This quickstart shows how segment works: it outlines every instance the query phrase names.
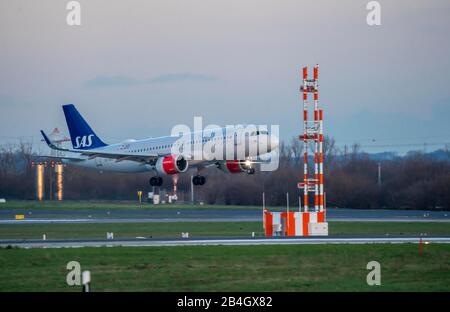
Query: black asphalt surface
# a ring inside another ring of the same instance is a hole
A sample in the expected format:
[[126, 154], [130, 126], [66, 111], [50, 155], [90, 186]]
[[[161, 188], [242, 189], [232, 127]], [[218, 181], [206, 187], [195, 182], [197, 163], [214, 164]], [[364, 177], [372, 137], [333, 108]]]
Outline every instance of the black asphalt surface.
[[[166, 209], [124, 209], [116, 208], [108, 210], [109, 209], [79, 209], [75, 210], [63, 209], [59, 210], [55, 209], [34, 209], [19, 211], [16, 209], [0, 209], [0, 224], [21, 223], [111, 223], [123, 222], [125, 223], [144, 222], [199, 222], [203, 221], [208, 222], [220, 222], [261, 221], [262, 217], [262, 211], [257, 209], [248, 209], [244, 208], [240, 209], [178, 209], [174, 208]], [[444, 211], [398, 210], [376, 210], [338, 209], [334, 208], [327, 210], [327, 220], [332, 221], [373, 221], [424, 222], [428, 221], [441, 222], [450, 222], [450, 212]], [[19, 213], [25, 214], [25, 220], [15, 220], [15, 215]]]

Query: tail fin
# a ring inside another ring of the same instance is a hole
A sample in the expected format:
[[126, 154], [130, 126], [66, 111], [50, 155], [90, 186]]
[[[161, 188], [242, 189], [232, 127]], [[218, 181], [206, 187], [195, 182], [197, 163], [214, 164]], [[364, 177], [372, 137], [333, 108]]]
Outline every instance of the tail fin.
[[102, 147], [107, 145], [96, 135], [92, 129], [80, 114], [72, 103], [67, 105], [63, 105], [63, 109], [65, 116], [71, 139], [72, 143], [74, 149], [89, 149]]

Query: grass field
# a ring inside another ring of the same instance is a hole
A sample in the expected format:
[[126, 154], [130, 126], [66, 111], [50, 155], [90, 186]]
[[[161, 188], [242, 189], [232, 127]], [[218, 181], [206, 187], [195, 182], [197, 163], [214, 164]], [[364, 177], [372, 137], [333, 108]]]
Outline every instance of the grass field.
[[[252, 231], [258, 236], [263, 235], [262, 224], [257, 222], [167, 222], [162, 223], [105, 223], [91, 224], [87, 223], [77, 224], [16, 224], [0, 225], [0, 239], [41, 239], [44, 233], [50, 239], [106, 238], [106, 232], [113, 232], [115, 238], [134, 238], [139, 236], [148, 237], [180, 237], [181, 232], [189, 232], [191, 237], [214, 236], [251, 236]], [[450, 235], [450, 223], [422, 222], [339, 222], [329, 222], [330, 235], [410, 235], [418, 235], [422, 234], [433, 235]]]
[[[83, 270], [91, 270], [93, 291], [450, 291], [450, 244], [432, 244], [424, 246], [423, 256], [419, 256], [418, 244], [375, 244], [373, 245], [305, 245], [279, 246], [216, 246], [152, 247], [74, 248], [52, 249], [0, 249], [0, 291], [80, 291], [80, 287], [70, 287], [66, 285], [67, 263], [73, 260], [79, 261]], [[366, 277], [369, 272], [366, 268], [367, 262], [377, 260], [381, 265], [381, 286], [367, 286]]]
[[[83, 268], [92, 271], [92, 291], [450, 291], [450, 244], [434, 244], [424, 245], [423, 257], [419, 257], [418, 244], [370, 244], [366, 245], [219, 246], [143, 247], [34, 249], [0, 248], [0, 291], [80, 291], [80, 287], [69, 287], [66, 283], [66, 264], [73, 260], [79, 261]], [[262, 236], [262, 222], [193, 222], [153, 223], [14, 224], [0, 225], [0, 239], [41, 239], [44, 232], [48, 239], [86, 239], [105, 238], [107, 232], [114, 232], [115, 238], [154, 237], [179, 237], [182, 232], [190, 232], [190, 237], [213, 236], [250, 236], [252, 231]], [[332, 235], [450, 235], [450, 223], [430, 222], [332, 222], [328, 223]], [[63, 206], [56, 202], [18, 202], [0, 203], [0, 209], [10, 209], [19, 212], [29, 209], [43, 208], [56, 211], [62, 208], [75, 211], [81, 209], [142, 209], [139, 205], [132, 203], [118, 203], [64, 202]], [[367, 263], [373, 260], [381, 262], [382, 285], [369, 287], [366, 282]], [[250, 207], [228, 206], [206, 206], [174, 205], [163, 209], [183, 208], [204, 209], [241, 209]], [[155, 209], [150, 205], [144, 205], [145, 209]]]

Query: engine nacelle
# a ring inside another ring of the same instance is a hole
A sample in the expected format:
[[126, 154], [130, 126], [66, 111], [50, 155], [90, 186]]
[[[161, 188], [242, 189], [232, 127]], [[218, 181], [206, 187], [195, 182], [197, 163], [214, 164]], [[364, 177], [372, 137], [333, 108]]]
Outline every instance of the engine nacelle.
[[188, 168], [188, 161], [181, 155], [167, 155], [169, 156], [160, 157], [157, 161], [155, 167], [158, 173], [170, 175], [185, 172]]
[[246, 172], [251, 169], [251, 166], [249, 162], [247, 165], [246, 161], [238, 160], [230, 160], [228, 161], [222, 162], [219, 167], [224, 171], [230, 173], [237, 173]]

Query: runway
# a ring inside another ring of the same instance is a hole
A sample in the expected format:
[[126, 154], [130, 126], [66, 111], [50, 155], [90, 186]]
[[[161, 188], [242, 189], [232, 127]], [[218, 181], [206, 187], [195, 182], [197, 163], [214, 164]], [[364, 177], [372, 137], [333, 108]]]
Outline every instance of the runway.
[[[260, 222], [262, 218], [240, 218], [236, 217], [234, 218], [161, 218], [157, 219], [153, 218], [136, 219], [120, 218], [102, 218], [80, 219], [28, 219], [18, 220], [12, 219], [0, 220], [0, 225], [5, 224], [65, 224], [88, 223], [149, 223], [182, 222]], [[328, 218], [327, 221], [354, 222], [427, 222], [450, 223], [450, 220], [442, 219], [409, 219], [401, 218], [394, 219], [388, 218], [384, 219], [378, 218]]]
[[243, 218], [236, 217], [232, 218], [138, 218], [101, 218], [79, 219], [28, 219], [16, 220], [14, 219], [0, 220], [0, 224], [59, 224], [82, 223], [149, 223], [172, 222], [249, 222], [260, 221], [260, 219], [252, 218]]
[[[58, 223], [134, 223], [157, 222], [260, 222], [262, 218], [262, 210], [253, 208], [231, 209], [211, 209], [207, 208], [193, 209], [178, 209], [172, 208], [168, 209], [160, 208], [124, 209], [120, 208], [110, 209], [81, 209], [73, 210], [61, 208], [62, 209], [13, 209], [0, 209], [0, 224], [12, 224], [35, 223], [45, 224]], [[372, 209], [374, 210], [361, 209], [329, 208], [327, 211], [327, 221], [359, 222], [363, 221], [374, 222], [450, 222], [450, 213], [445, 211], [396, 210], [392, 210]], [[24, 214], [25, 219], [21, 220], [15, 220], [15, 214]]]
[[[50, 241], [38, 240], [0, 240], [0, 247], [37, 248], [70, 248], [93, 247], [146, 247], [169, 246], [207, 246], [230, 245], [236, 246], [245, 245], [300, 245], [323, 244], [371, 244], [390, 243], [394, 244], [407, 243], [419, 243], [420, 237], [403, 237], [318, 237], [296, 238], [211, 238], [186, 239], [140, 239], [118, 240], [54, 240]], [[431, 237], [423, 237], [424, 244], [435, 243], [450, 243], [450, 236], [435, 236]]]

